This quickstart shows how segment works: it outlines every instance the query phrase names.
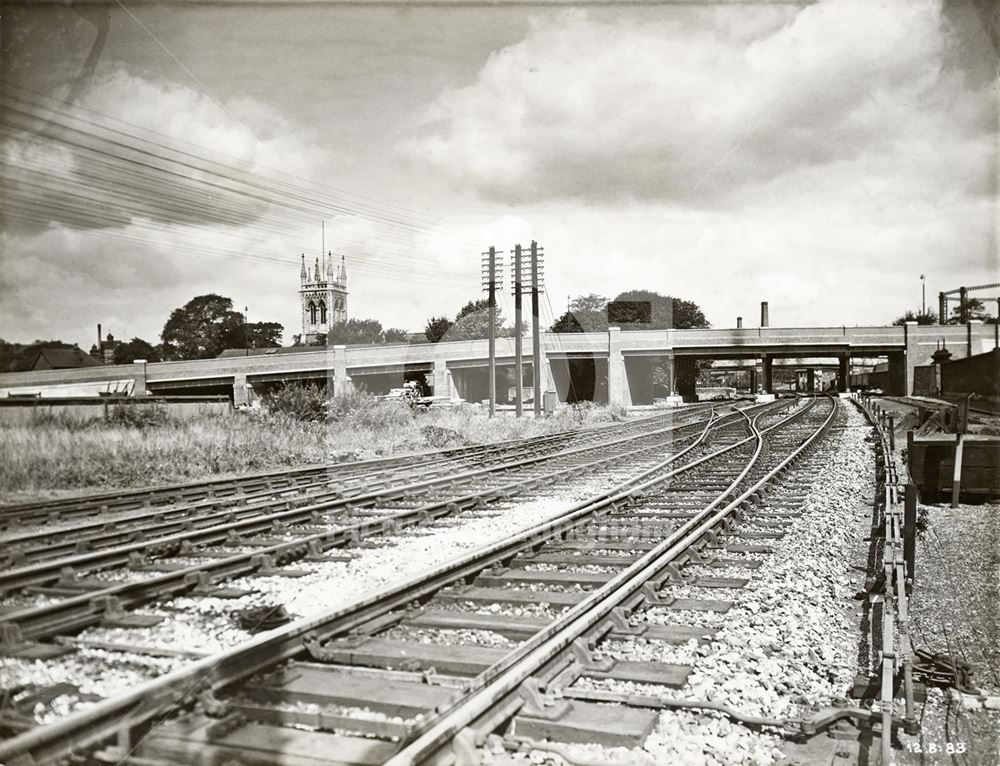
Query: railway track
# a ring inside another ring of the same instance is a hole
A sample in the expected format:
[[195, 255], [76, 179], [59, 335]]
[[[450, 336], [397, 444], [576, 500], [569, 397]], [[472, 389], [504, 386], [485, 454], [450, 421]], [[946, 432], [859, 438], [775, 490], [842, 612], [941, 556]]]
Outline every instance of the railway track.
[[147, 516], [154, 508], [166, 513], [176, 509], [181, 513], [246, 503], [282, 492], [306, 491], [331, 484], [375, 482], [385, 474], [406, 470], [413, 472], [426, 468], [494, 459], [515, 450], [527, 453], [534, 450], [552, 449], [593, 438], [598, 434], [626, 431], [673, 416], [679, 424], [699, 418], [710, 409], [710, 405], [696, 405], [669, 415], [658, 414], [626, 423], [614, 423], [587, 429], [562, 432], [529, 439], [427, 451], [366, 460], [280, 470], [236, 477], [46, 500], [0, 506], [0, 534], [32, 525], [45, 525], [50, 528], [57, 523], [78, 521], [100, 515], [104, 518], [117, 513], [138, 512], [138, 517]]
[[[412, 464], [407, 457], [401, 464], [387, 467], [380, 463], [377, 470], [355, 469], [351, 463], [335, 469], [323, 468], [309, 483], [223, 498], [209, 498], [167, 507], [151, 507], [122, 515], [101, 513], [99, 519], [89, 520], [89, 516], [55, 526], [51, 520], [24, 531], [29, 522], [19, 522], [20, 531], [6, 536], [0, 567], [8, 569], [32, 563], [140, 541], [150, 541], [173, 534], [210, 528], [223, 523], [265, 518], [281, 511], [310, 506], [312, 512], [334, 511], [352, 504], [364, 504], [374, 497], [393, 495], [390, 489], [415, 493], [430, 490], [444, 482], [453, 484], [460, 477], [481, 477], [493, 471], [509, 471], [517, 467], [591, 446], [600, 446], [650, 434], [695, 432], [701, 426], [687, 414], [678, 424], [671, 415], [660, 415], [632, 423], [515, 443], [473, 448], [434, 459], [434, 454], [424, 455], [420, 464]], [[238, 535], [244, 528], [234, 527]]]
[[[692, 599], [683, 595], [682, 567], [695, 563], [720, 567], [741, 566], [740, 556], [779, 536], [786, 519], [760, 510], [760, 495], [817, 443], [836, 417], [836, 400], [813, 400], [788, 415], [768, 411], [731, 417], [723, 428], [706, 427], [698, 441], [612, 490], [580, 504], [557, 517], [349, 606], [269, 632], [239, 647], [185, 667], [128, 694], [117, 696], [51, 725], [24, 733], [0, 746], [0, 757], [48, 761], [85, 745], [94, 763], [218, 763], [231, 758], [254, 763], [420, 763], [445, 751], [470, 759], [489, 733], [502, 729], [514, 745], [546, 736], [571, 741], [582, 732], [638, 739], [663, 701], [577, 685], [582, 678], [678, 687], [690, 671], [681, 666], [641, 661], [610, 661], [600, 656], [602, 643], [636, 637], [677, 644], [712, 634], [703, 625], [684, 623], [689, 613], [726, 613], [725, 599]], [[738, 587], [733, 578], [701, 578], [698, 587]]]
[[[349, 494], [335, 499], [291, 504], [283, 500], [282, 510], [238, 520], [226, 514], [223, 520], [158, 536], [147, 533], [141, 539], [117, 545], [120, 532], [110, 531], [107, 546], [83, 553], [66, 554], [66, 544], [42, 545], [19, 554], [38, 556], [35, 562], [0, 571], [0, 591], [9, 594], [0, 618], [0, 654], [30, 658], [53, 656], [66, 650], [37, 642], [97, 624], [130, 625], [126, 612], [148, 602], [182, 594], [200, 597], [238, 598], [248, 591], [221, 586], [223, 580], [250, 575], [296, 576], [286, 565], [296, 561], [325, 562], [343, 555], [331, 551], [361, 545], [375, 537], [401, 533], [410, 527], [429, 525], [464, 512], [492, 513], [495, 502], [613, 467], [660, 460], [662, 453], [697, 446], [707, 435], [737, 427], [743, 416], [734, 412], [708, 421], [665, 426], [662, 418], [640, 423], [631, 432], [602, 432], [596, 441], [555, 452], [548, 450], [475, 470]], [[133, 617], [130, 624], [145, 625], [151, 618]], [[126, 568], [125, 581], [117, 571]]]

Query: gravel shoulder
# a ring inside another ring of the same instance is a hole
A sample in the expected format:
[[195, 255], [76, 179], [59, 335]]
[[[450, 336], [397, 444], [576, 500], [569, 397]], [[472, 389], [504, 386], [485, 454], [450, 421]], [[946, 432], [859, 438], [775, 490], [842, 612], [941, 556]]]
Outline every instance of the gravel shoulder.
[[910, 602], [913, 647], [948, 654], [973, 666], [973, 684], [982, 695], [960, 694], [951, 690], [929, 689], [927, 702], [916, 710], [922, 729], [916, 736], [900, 735], [902, 749], [896, 761], [901, 764], [983, 766], [1000, 765], [1000, 683], [1000, 504], [950, 506], [944, 505], [920, 505], [918, 511], [926, 521], [926, 531], [917, 539], [915, 584]]

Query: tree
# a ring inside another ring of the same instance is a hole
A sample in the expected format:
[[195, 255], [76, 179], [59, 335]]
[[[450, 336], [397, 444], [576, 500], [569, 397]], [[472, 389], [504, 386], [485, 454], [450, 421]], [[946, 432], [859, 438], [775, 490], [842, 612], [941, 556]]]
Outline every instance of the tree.
[[590, 294], [586, 296], [578, 296], [571, 301], [569, 308], [551, 327], [552, 332], [591, 332], [606, 331], [608, 326], [607, 315], [608, 298], [595, 294]]
[[593, 294], [578, 297], [571, 302], [569, 311], [565, 312], [552, 326], [552, 332], [593, 332], [606, 330], [609, 325], [618, 326], [625, 330], [659, 329], [674, 328], [678, 329], [705, 328], [710, 326], [699, 306], [692, 302], [646, 290], [632, 290], [621, 293], [610, 303], [602, 296]]
[[671, 297], [673, 314], [673, 328], [681, 329], [709, 328], [710, 324], [707, 320], [703, 312], [698, 305], [693, 302]]
[[908, 321], [915, 321], [920, 325], [933, 325], [938, 323], [938, 313], [932, 310], [928, 310], [925, 312], [915, 312], [908, 309], [904, 314], [893, 321], [893, 326], [902, 326]]
[[701, 309], [695, 303], [645, 290], [631, 290], [619, 294], [609, 306], [609, 323], [620, 326], [625, 330], [662, 329], [672, 328], [679, 329], [706, 328], [710, 326]]
[[440, 317], [432, 317], [427, 320], [424, 332], [425, 336], [429, 342], [434, 343], [440, 342], [451, 327], [453, 323], [446, 317], [442, 316]]
[[79, 348], [74, 344], [65, 343], [60, 340], [40, 340], [36, 340], [29, 344], [10, 343], [0, 340], [0, 371], [6, 371], [11, 372], [28, 370], [34, 359], [36, 352], [43, 349], [74, 349]]
[[233, 329], [231, 333], [226, 339], [226, 348], [271, 348], [280, 347], [284, 327], [278, 322], [258, 322], [245, 324], [241, 323], [238, 327]]
[[336, 322], [329, 326], [327, 334], [327, 344], [332, 345], [357, 345], [382, 343], [384, 338], [381, 324], [378, 320], [368, 319], [352, 319]]
[[16, 370], [19, 358], [19, 344], [13, 344], [1, 339], [0, 340], [0, 372], [10, 372]]
[[[454, 322], [447, 333], [449, 340], [463, 340], [487, 338], [489, 334], [490, 312], [488, 299], [482, 299], [468, 302], [457, 314]], [[504, 334], [502, 313], [499, 307], [494, 307], [493, 320], [496, 336], [501, 338]]]
[[383, 339], [385, 343], [405, 343], [409, 341], [409, 333], [405, 330], [397, 328], [389, 328], [384, 331], [384, 335]]
[[[983, 300], [978, 298], [967, 298], [965, 302], [965, 320], [976, 319], [982, 320], [988, 324], [993, 324], [996, 320], [988, 314]], [[963, 322], [962, 312], [960, 304], [955, 304], [952, 309], [951, 314], [948, 320], [948, 324], [959, 324]]]
[[164, 359], [200, 359], [217, 357], [225, 348], [227, 340], [234, 338], [237, 333], [242, 333], [243, 315], [232, 310], [232, 300], [216, 294], [208, 294], [195, 297], [182, 307], [174, 310], [167, 321], [161, 334]]
[[135, 336], [130, 342], [120, 344], [114, 351], [113, 360], [113, 364], [128, 364], [133, 362], [137, 359], [143, 359], [149, 362], [160, 362], [160, 353], [155, 347], [146, 341]]

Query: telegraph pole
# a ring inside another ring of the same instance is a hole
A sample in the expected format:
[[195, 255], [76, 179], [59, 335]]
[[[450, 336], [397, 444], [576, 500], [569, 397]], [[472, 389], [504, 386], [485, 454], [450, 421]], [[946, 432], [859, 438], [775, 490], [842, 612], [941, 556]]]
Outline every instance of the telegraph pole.
[[531, 245], [531, 288], [533, 345], [532, 343], [533, 377], [533, 395], [534, 413], [536, 417], [540, 416], [542, 411], [541, 392], [541, 378], [542, 364], [540, 348], [539, 307], [540, 274], [539, 257], [540, 249], [533, 239]]
[[516, 244], [514, 252], [514, 276], [515, 326], [514, 330], [515, 342], [515, 414], [517, 418], [523, 417], [523, 372], [522, 337], [522, 315], [521, 244]]
[[488, 351], [489, 405], [489, 417], [495, 417], [496, 393], [496, 365], [495, 342], [495, 329], [497, 276], [496, 247], [491, 246], [487, 252], [482, 255], [488, 257], [482, 263], [484, 282], [484, 287], [488, 292], [489, 329], [488, 334]]

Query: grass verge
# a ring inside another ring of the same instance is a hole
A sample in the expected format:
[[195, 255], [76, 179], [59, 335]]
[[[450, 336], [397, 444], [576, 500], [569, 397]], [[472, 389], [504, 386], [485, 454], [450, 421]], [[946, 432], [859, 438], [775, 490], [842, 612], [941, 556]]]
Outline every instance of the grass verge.
[[322, 412], [307, 408], [307, 415], [280, 411], [276, 406], [227, 416], [181, 421], [158, 415], [136, 419], [126, 412], [84, 423], [58, 417], [40, 417], [27, 424], [0, 427], [0, 502], [13, 502], [83, 490], [99, 491], [196, 480], [210, 477], [280, 469], [285, 467], [368, 458], [405, 452], [493, 442], [570, 430], [625, 418], [624, 410], [587, 404], [559, 409], [552, 417], [516, 419], [503, 414], [491, 420], [480, 407], [464, 406], [412, 410], [402, 402], [379, 400], [361, 393], [330, 400]]

